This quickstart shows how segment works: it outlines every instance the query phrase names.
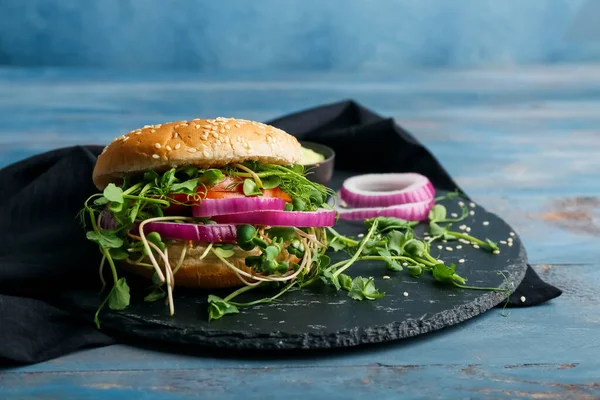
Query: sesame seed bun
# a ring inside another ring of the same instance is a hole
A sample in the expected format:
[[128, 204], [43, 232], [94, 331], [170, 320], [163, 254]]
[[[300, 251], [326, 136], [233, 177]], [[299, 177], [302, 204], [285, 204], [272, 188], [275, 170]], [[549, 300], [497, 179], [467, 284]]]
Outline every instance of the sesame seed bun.
[[[203, 260], [198, 260], [206, 249], [207, 244], [195, 244], [191, 248], [187, 242], [175, 242], [167, 245], [170, 263], [173, 269], [177, 265], [184, 247], [186, 247], [186, 253], [182, 264], [175, 276], [175, 286], [206, 289], [213, 289], [239, 287], [244, 285], [235, 273], [210, 251]], [[226, 260], [236, 267], [248, 273], [252, 273], [252, 269], [245, 265], [245, 257], [260, 254], [259, 250], [245, 251], [236, 246], [234, 248], [235, 254]], [[155, 270], [122, 262], [122, 267], [151, 280]], [[278, 257], [278, 261], [300, 262], [299, 259], [283, 250]], [[254, 282], [252, 278], [244, 277], [245, 281]], [[143, 262], [150, 264], [150, 260], [146, 257]], [[163, 272], [165, 268], [161, 265]]]
[[93, 180], [98, 189], [102, 190], [110, 183], [119, 184], [124, 175], [152, 169], [159, 171], [186, 165], [193, 165], [203, 168], [221, 167], [230, 164], [252, 160], [267, 164], [290, 165], [301, 161], [301, 146], [296, 138], [277, 128], [257, 122], [252, 121], [224, 118], [173, 122], [144, 127], [130, 132], [114, 140], [99, 156], [93, 172]]

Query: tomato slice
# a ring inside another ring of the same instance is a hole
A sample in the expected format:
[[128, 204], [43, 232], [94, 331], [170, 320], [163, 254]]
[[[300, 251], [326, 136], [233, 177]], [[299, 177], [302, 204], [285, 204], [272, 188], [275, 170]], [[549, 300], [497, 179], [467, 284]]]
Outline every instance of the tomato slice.
[[[242, 185], [238, 185], [232, 190], [227, 190], [227, 187], [231, 189], [231, 185], [242, 180], [238, 178], [230, 178], [228, 177], [208, 190], [205, 197], [211, 199], [220, 199], [245, 197]], [[261, 190], [264, 198], [280, 198], [287, 202], [291, 202], [292, 200], [288, 194], [279, 188], [273, 188], [275, 189]], [[173, 194], [169, 196], [177, 202], [185, 204], [191, 204], [195, 202], [193, 196], [182, 194]], [[179, 204], [171, 204], [167, 211], [170, 213], [185, 211], [186, 206]], [[202, 197], [204, 197], [204, 187], [199, 187], [197, 192]]]

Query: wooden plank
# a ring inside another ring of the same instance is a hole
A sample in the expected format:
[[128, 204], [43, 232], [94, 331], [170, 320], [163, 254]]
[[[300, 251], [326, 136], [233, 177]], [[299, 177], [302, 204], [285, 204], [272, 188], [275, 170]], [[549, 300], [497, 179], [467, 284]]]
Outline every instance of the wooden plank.
[[55, 373], [51, 374], [3, 374], [2, 379], [3, 399], [130, 399], [134, 398], [153, 399], [186, 399], [199, 397], [205, 399], [233, 399], [248, 398], [271, 399], [341, 399], [370, 397], [380, 399], [412, 398], [416, 399], [477, 398], [510, 399], [560, 399], [564, 398], [597, 399], [600, 394], [599, 363], [581, 365], [576, 363], [554, 364], [483, 365], [474, 363], [470, 364], [389, 366], [376, 364], [366, 366], [322, 367], [300, 368], [296, 367], [272, 368], [248, 368], [189, 370], [133, 370]]
[[225, 374], [232, 374], [235, 369], [323, 368], [382, 365], [400, 367], [409, 365], [420, 366], [443, 365], [492, 365], [496, 366], [549, 364], [554, 365], [576, 363], [583, 366], [582, 370], [597, 367], [597, 350], [600, 346], [600, 337], [595, 334], [600, 318], [600, 299], [595, 295], [600, 277], [600, 267], [596, 265], [540, 265], [535, 267], [543, 279], [560, 287], [565, 291], [561, 297], [544, 305], [532, 308], [510, 309], [508, 317], [502, 317], [500, 309], [495, 309], [466, 323], [445, 330], [409, 340], [359, 348], [351, 348], [338, 351], [322, 351], [289, 355], [278, 353], [249, 356], [237, 352], [223, 356], [221, 352], [186, 349], [176, 352], [171, 348], [154, 346], [142, 348], [121, 345], [84, 351], [39, 364], [19, 368], [12, 371], [25, 374], [84, 371], [159, 370], [221, 370]]

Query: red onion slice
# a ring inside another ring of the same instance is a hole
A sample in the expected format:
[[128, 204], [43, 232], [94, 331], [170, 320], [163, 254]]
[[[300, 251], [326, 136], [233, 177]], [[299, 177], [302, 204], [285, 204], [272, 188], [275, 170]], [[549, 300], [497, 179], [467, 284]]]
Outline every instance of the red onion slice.
[[230, 224], [246, 224], [270, 226], [284, 226], [307, 227], [329, 227], [334, 225], [336, 217], [336, 213], [334, 210], [320, 209], [314, 212], [296, 211], [259, 211], [244, 213], [222, 215], [211, 218], [219, 223]]
[[[237, 230], [235, 226], [231, 225], [223, 225], [219, 224], [205, 225], [186, 223], [160, 222], [150, 222], [143, 226], [145, 235], [152, 232], [156, 232], [160, 234], [161, 238], [165, 239], [180, 240], [188, 240], [204, 242], [236, 242], [237, 238]], [[137, 234], [138, 226], [137, 222], [133, 229]]]
[[355, 208], [346, 208], [336, 207], [336, 211], [340, 214], [340, 218], [346, 220], [362, 220], [375, 217], [394, 217], [403, 219], [409, 221], [421, 221], [427, 219], [429, 213], [435, 202], [433, 198], [422, 202], [411, 203], [391, 206], [387, 207]]
[[411, 203], [425, 202], [435, 197], [435, 189], [427, 177], [416, 173], [384, 173], [380, 174], [372, 174], [358, 175], [345, 180], [340, 192], [340, 197], [349, 207], [383, 207]]
[[192, 207], [192, 212], [195, 217], [210, 217], [220, 215], [241, 213], [253, 211], [272, 210], [283, 210], [285, 206], [285, 200], [278, 198], [250, 197], [240, 197], [238, 198], [212, 199], [204, 199], [199, 204]]

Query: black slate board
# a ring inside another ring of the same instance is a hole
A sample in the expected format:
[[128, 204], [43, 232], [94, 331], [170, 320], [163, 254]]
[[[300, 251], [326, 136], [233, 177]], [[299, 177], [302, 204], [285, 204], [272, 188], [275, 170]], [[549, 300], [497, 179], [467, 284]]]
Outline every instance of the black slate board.
[[[132, 284], [132, 304], [124, 311], [106, 311], [101, 314], [102, 328], [129, 336], [152, 339], [165, 342], [235, 349], [309, 349], [342, 347], [381, 342], [411, 337], [454, 325], [487, 311], [506, 299], [505, 293], [461, 289], [439, 285], [428, 274], [416, 280], [404, 272], [391, 272], [379, 261], [360, 261], [349, 270], [349, 275], [374, 276], [378, 290], [388, 293], [377, 301], [354, 301], [343, 291], [338, 292], [326, 287], [290, 292], [280, 298], [281, 302], [242, 309], [241, 314], [229, 315], [217, 321], [208, 322], [206, 298], [208, 293], [177, 288], [175, 295], [175, 315], [170, 317], [164, 302], [144, 303], [141, 296], [144, 283]], [[440, 253], [446, 264], [455, 262], [460, 275], [466, 277], [469, 285], [499, 288], [506, 288], [506, 280], [496, 272], [501, 270], [506, 277], [511, 291], [518, 286], [525, 274], [527, 263], [525, 249], [516, 235], [512, 247], [500, 243], [501, 253], [496, 255], [460, 242], [438, 243], [453, 247], [453, 251], [438, 250], [437, 244], [431, 248], [434, 256]], [[472, 227], [471, 235], [481, 238], [488, 237], [497, 242], [508, 239], [512, 228], [498, 217], [477, 206], [474, 215], [457, 225], [465, 224]], [[99, 296], [81, 292], [70, 297], [68, 303], [78, 305], [76, 312], [91, 316], [100, 300]], [[336, 229], [347, 236], [364, 232], [363, 224], [358, 222], [340, 222]], [[442, 201], [450, 212], [460, 213], [459, 199]], [[345, 258], [343, 254], [331, 252], [332, 263]], [[343, 176], [338, 173], [332, 187], [338, 187]], [[228, 292], [210, 291], [224, 297]], [[421, 233], [425, 227], [419, 226], [416, 231]], [[381, 279], [387, 274], [391, 279]]]

